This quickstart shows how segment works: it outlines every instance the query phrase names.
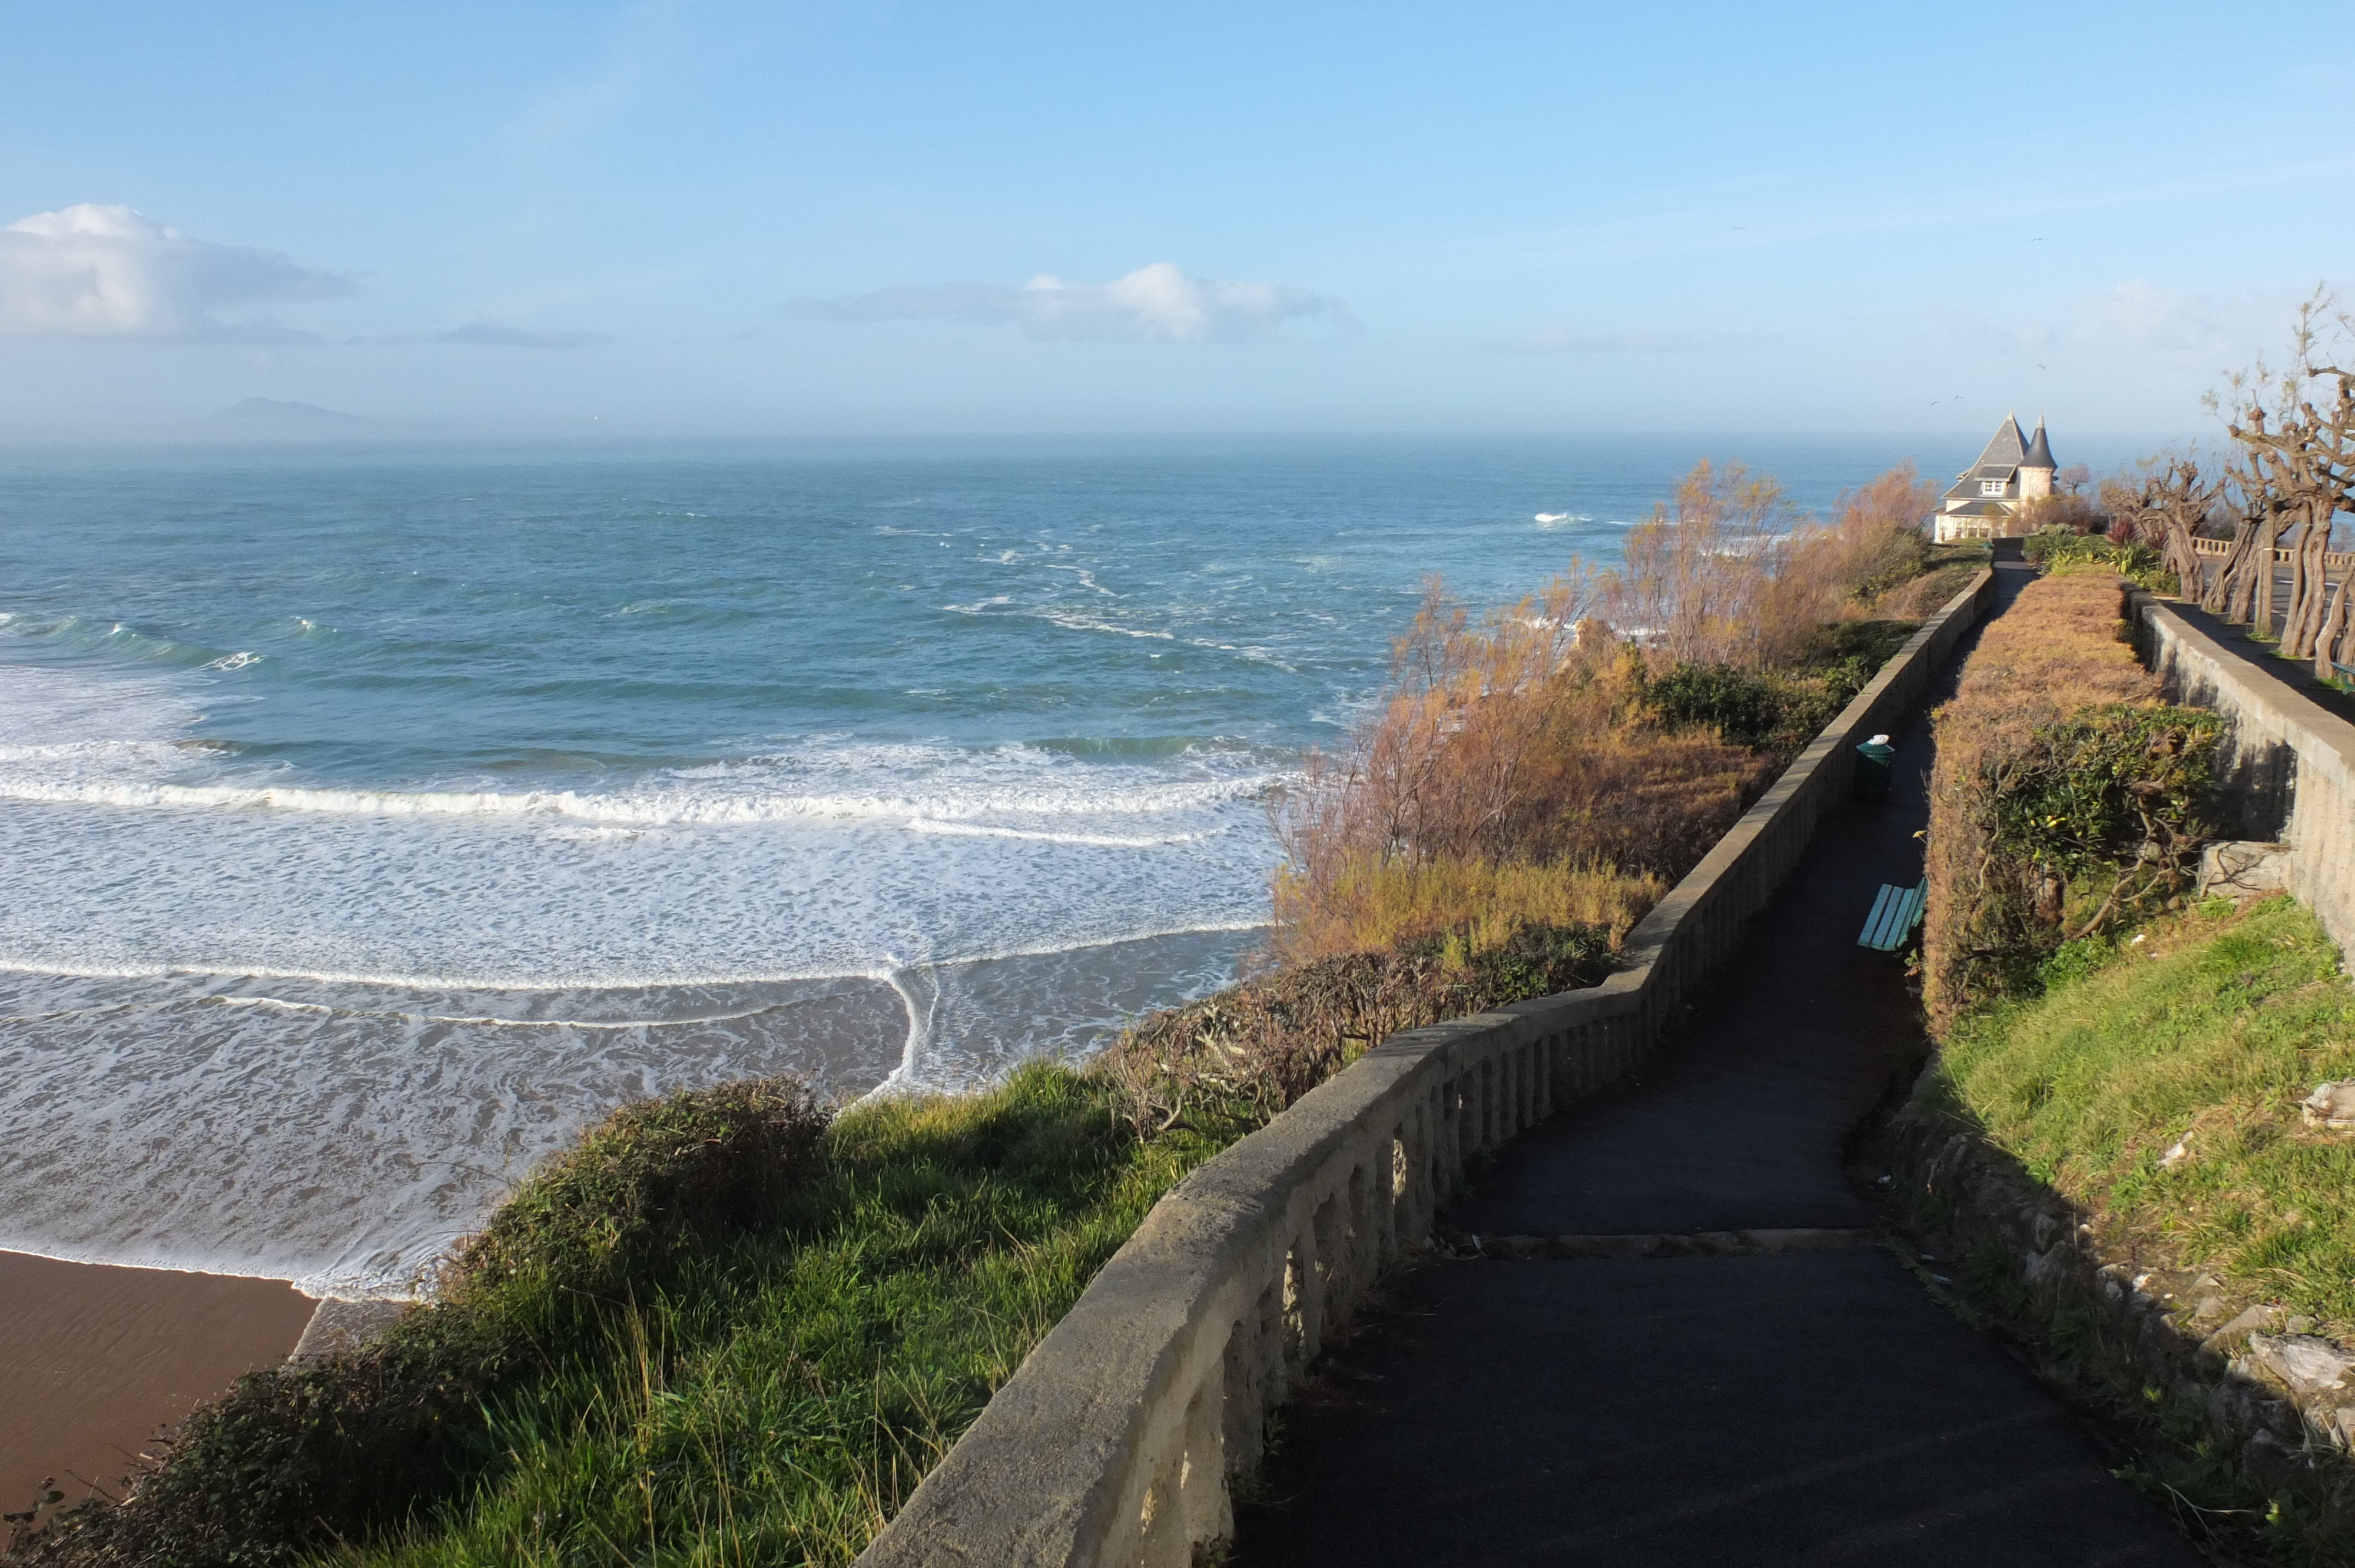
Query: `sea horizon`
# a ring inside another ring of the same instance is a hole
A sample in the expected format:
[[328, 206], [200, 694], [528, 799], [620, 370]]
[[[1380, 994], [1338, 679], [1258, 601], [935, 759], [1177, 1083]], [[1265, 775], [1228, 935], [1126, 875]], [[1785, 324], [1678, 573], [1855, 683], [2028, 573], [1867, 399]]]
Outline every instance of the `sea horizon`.
[[[400, 1294], [532, 1164], [623, 1099], [757, 1072], [802, 1072], [832, 1095], [976, 1086], [1033, 1054], [1082, 1055], [1130, 1018], [1228, 984], [1266, 919], [1267, 878], [1280, 857], [1266, 810], [1308, 745], [1333, 745], [1380, 691], [1390, 647], [1434, 571], [1474, 607], [1510, 602], [1579, 556], [1600, 565], [1697, 457], [1741, 457], [1813, 513], [1909, 455], [1934, 480], [1970, 461], [1979, 439], [1932, 450], [1874, 435], [1757, 440], [1606, 434], [1577, 437], [813, 438], [792, 451], [739, 447], [168, 449], [139, 455], [0, 452], [0, 833], [17, 874], [0, 927], [0, 1003], [16, 1026], [0, 1044], [0, 1246], [57, 1257], [287, 1278], [325, 1294]], [[2058, 432], [2061, 459], [2105, 471], [2147, 449]]]

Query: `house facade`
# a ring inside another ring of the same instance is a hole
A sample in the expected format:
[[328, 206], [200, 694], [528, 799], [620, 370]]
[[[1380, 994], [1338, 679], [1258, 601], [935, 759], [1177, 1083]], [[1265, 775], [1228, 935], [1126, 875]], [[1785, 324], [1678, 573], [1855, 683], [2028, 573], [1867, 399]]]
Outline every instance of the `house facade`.
[[2016, 536], [2026, 530], [2019, 524], [2023, 503], [2052, 494], [2056, 470], [2041, 417], [2031, 438], [2024, 437], [2014, 416], [2006, 418], [1973, 466], [1958, 476], [1941, 499], [1940, 509], [1933, 517], [1934, 541], [1941, 544]]

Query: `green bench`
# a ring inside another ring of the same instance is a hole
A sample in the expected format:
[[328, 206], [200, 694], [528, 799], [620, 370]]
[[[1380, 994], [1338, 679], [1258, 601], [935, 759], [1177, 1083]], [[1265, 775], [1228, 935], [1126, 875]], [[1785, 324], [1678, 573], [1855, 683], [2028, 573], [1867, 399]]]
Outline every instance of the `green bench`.
[[1926, 880], [1910, 889], [1882, 885], [1859, 938], [1859, 945], [1882, 951], [1895, 951], [1903, 946], [1915, 926], [1922, 922], [1926, 894]]

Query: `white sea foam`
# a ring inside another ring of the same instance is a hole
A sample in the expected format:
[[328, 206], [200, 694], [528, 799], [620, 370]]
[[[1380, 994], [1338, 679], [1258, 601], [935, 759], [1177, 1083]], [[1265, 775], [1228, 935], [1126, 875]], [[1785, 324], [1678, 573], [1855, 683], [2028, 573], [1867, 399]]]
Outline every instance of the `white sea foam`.
[[956, 821], [944, 821], [918, 817], [905, 824], [914, 832], [954, 835], [1005, 838], [1092, 847], [1146, 848], [1196, 842], [1228, 830], [1217, 829], [1202, 832], [1152, 835], [1119, 835], [1051, 832]]
[[1070, 630], [1116, 634], [1133, 638], [1174, 641], [1174, 633], [1162, 630], [1124, 627], [1051, 608], [1041, 608], [1029, 612], [1037, 618]]
[[993, 1075], [1027, 1054], [1078, 1048], [1138, 1012], [1195, 993], [1231, 972], [1239, 934], [1192, 931], [1137, 943], [1101, 944], [900, 969], [886, 979], [498, 992], [321, 980], [306, 984], [178, 976], [165, 982], [47, 977], [0, 970], [0, 1069], [9, 1086], [0, 1097], [0, 1246], [80, 1259], [289, 1277], [313, 1292], [400, 1295], [453, 1237], [475, 1226], [516, 1180], [606, 1105], [677, 1087], [782, 1069], [815, 1072], [838, 1091], [956, 1086]]
[[[1055, 816], [1153, 814], [1257, 798], [1277, 779], [1267, 770], [1222, 779], [1106, 785], [1074, 779], [1006, 786], [977, 779], [964, 789], [934, 794], [790, 794], [744, 789], [645, 789], [614, 792], [355, 789], [296, 786], [197, 785], [82, 777], [91, 762], [152, 763], [159, 758], [154, 746], [77, 744], [48, 747], [0, 747], [0, 762], [75, 764], [66, 778], [0, 769], [0, 800], [189, 810], [269, 811], [363, 817], [542, 818], [587, 822], [615, 831], [570, 834], [582, 841], [626, 841], [634, 830], [678, 826], [730, 826], [827, 819], [916, 825], [1005, 812]], [[748, 764], [731, 764], [738, 785]]]
[[[314, 1289], [393, 1291], [535, 1160], [618, 1099], [749, 1072], [810, 1071], [841, 1091], [973, 1083], [1036, 1051], [1077, 1048], [1129, 1015], [1212, 984], [1264, 911], [1273, 849], [1260, 799], [1287, 775], [1262, 754], [1211, 747], [1138, 759], [1024, 746], [882, 745], [818, 735], [702, 764], [645, 769], [606, 789], [343, 788], [191, 735], [205, 677], [103, 676], [0, 667], [0, 861], [12, 870], [0, 941], [0, 1245], [109, 1261], [297, 1277]], [[1141, 959], [1109, 943], [1141, 941], [1195, 957]]]

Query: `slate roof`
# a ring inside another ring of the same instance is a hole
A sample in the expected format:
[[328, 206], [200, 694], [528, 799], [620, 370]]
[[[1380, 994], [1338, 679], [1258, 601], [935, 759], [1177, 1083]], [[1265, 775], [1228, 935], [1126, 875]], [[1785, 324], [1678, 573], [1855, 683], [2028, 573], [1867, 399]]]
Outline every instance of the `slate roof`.
[[2058, 465], [2053, 460], [2047, 439], [2043, 421], [2041, 416], [2034, 433], [2019, 466], [2057, 470]]
[[1981, 481], [1999, 480], [2010, 486], [2027, 454], [2027, 443], [2014, 417], [2008, 417], [1993, 436], [1972, 468], [1960, 474], [1944, 495], [1948, 500], [1966, 496], [1977, 498]]

